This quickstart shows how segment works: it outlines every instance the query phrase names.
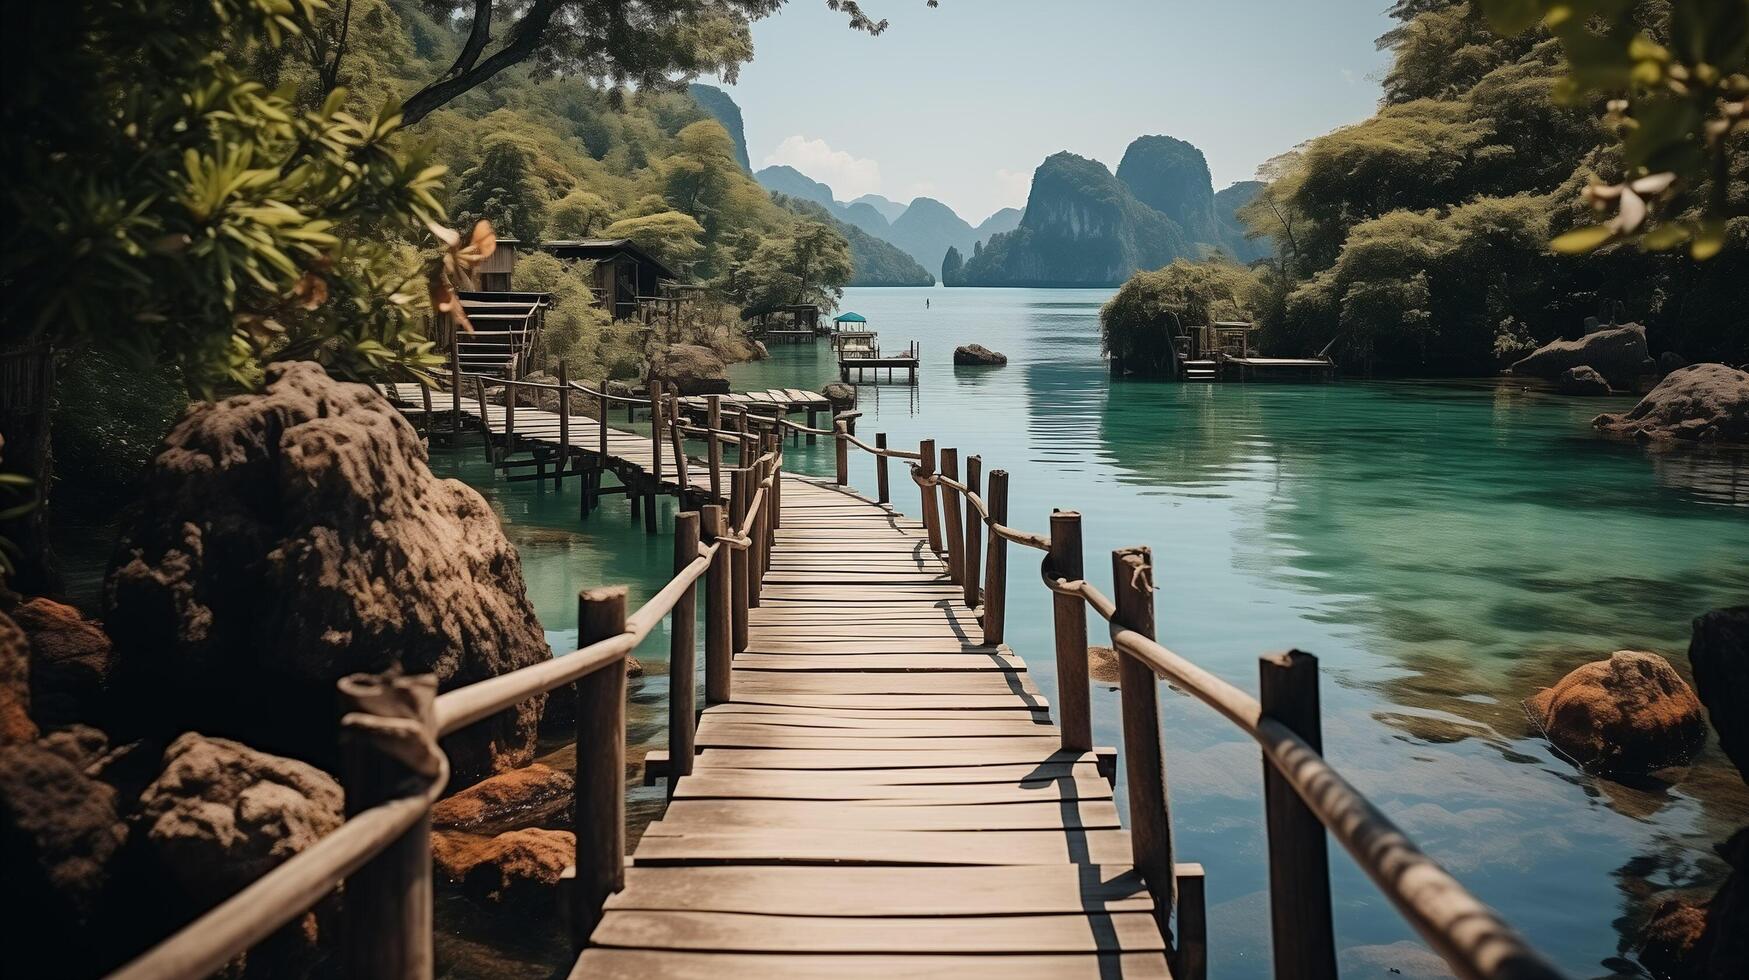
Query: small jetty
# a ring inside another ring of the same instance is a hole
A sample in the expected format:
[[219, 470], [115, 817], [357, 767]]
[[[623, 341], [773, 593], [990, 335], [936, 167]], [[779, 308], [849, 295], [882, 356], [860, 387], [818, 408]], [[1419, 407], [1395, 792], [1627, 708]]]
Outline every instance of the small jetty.
[[1181, 329], [1173, 338], [1174, 379], [1188, 382], [1261, 381], [1329, 381], [1335, 378], [1336, 364], [1325, 352], [1310, 358], [1263, 357], [1257, 354], [1251, 344], [1251, 334], [1258, 328], [1247, 322], [1215, 322]]
[[901, 353], [888, 354], [882, 352], [877, 345], [867, 348], [850, 348], [840, 347], [837, 360], [841, 382], [851, 382], [854, 371], [856, 383], [877, 382], [881, 380], [881, 370], [886, 369], [886, 381], [893, 382], [895, 371], [903, 373], [902, 379], [904, 383], [914, 386], [918, 383], [918, 371], [920, 364], [920, 345], [915, 340]]

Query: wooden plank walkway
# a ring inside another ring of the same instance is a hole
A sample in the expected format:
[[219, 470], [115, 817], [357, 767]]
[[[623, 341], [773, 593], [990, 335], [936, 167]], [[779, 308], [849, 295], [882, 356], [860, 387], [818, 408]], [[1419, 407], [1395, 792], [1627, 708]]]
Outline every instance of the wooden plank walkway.
[[983, 644], [980, 627], [917, 523], [836, 487], [786, 475], [775, 547], [759, 606], [749, 611], [748, 647], [734, 659], [731, 699], [703, 711], [692, 774], [678, 778], [666, 816], [649, 826], [571, 977], [773, 978], [935, 976], [974, 977], [1167, 977], [1165, 948], [1146, 885], [1130, 866], [1131, 846], [1094, 754], [1064, 754], [1045, 701], [1012, 649]]

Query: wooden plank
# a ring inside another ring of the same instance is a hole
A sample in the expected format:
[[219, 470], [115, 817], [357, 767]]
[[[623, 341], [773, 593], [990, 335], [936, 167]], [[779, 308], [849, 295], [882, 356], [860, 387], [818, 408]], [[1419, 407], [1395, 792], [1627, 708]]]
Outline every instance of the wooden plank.
[[746, 749], [718, 748], [700, 752], [695, 768], [742, 768], [792, 770], [855, 770], [893, 768], [968, 767], [1026, 764], [1041, 764], [1054, 759], [1053, 755], [1035, 748], [1012, 748], [916, 750], [894, 748], [877, 750]]
[[745, 652], [735, 659], [735, 670], [854, 673], [916, 672], [997, 672], [1016, 675], [1025, 668], [1011, 657], [1005, 657], [993, 649], [983, 653], [950, 653], [940, 652], [913, 654], [896, 651], [848, 654], [829, 652], [807, 653], [777, 653]]
[[932, 955], [741, 954], [595, 948], [584, 952], [570, 976], [572, 980], [644, 980], [658, 976], [675, 980], [722, 980], [726, 977], [758, 977], [764, 980], [818, 980], [824, 976], [842, 980], [889, 980], [912, 977], [952, 977], [967, 980], [1112, 980], [1171, 980], [1163, 955], [1156, 953], [1007, 955], [996, 956]]
[[769, 672], [736, 670], [732, 674], [732, 684], [749, 696], [770, 694], [899, 695], [981, 695], [1037, 696], [1038, 692], [1028, 675], [994, 672], [983, 674], [966, 673], [933, 675], [898, 673], [876, 673], [796, 674], [774, 678]]
[[882, 751], [974, 753], [979, 752], [1019, 752], [1030, 750], [1037, 756], [1044, 756], [1060, 745], [1060, 738], [1016, 735], [916, 735], [883, 737], [877, 734], [843, 735], [797, 733], [774, 731], [764, 726], [748, 726], [740, 729], [722, 728], [714, 729], [711, 734], [698, 736], [696, 744], [702, 750], [770, 749], [777, 750], [850, 750], [864, 753]]
[[996, 831], [1074, 829], [1116, 829], [1121, 826], [1115, 805], [1110, 800], [1091, 800], [1066, 803], [1055, 801], [970, 805], [871, 806], [835, 801], [720, 801], [686, 800], [671, 803], [662, 819], [652, 824], [646, 832], [680, 836], [689, 833], [774, 827], [883, 830], [896, 831]]
[[817, 863], [923, 865], [1012, 865], [1082, 863], [1123, 863], [1129, 856], [1129, 834], [1122, 830], [975, 832], [844, 830], [787, 827], [771, 829], [691, 834], [683, 836], [647, 836], [641, 839], [633, 863], [638, 864], [788, 862]]
[[989, 782], [879, 784], [815, 778], [819, 773], [760, 772], [746, 775], [735, 771], [710, 771], [691, 774], [678, 782], [675, 799], [712, 799], [853, 801], [865, 805], [901, 806], [1022, 804], [1042, 801], [1095, 800], [1112, 799], [1111, 785], [1095, 773], [1024, 784], [1012, 778]]
[[1037, 866], [905, 867], [858, 866], [836, 869], [832, 875], [822, 875], [814, 868], [788, 866], [629, 867], [626, 889], [609, 899], [606, 908], [611, 911], [647, 911], [736, 912], [791, 916], [939, 916], [1115, 913], [1148, 911], [1154, 906], [1139, 875], [1124, 865], [1045, 865]]

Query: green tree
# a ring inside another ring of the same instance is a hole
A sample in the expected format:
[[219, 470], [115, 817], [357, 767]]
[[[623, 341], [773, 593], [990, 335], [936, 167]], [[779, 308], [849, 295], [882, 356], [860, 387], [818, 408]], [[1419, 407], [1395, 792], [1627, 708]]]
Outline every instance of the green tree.
[[[440, 217], [441, 170], [395, 144], [401, 117], [390, 107], [362, 117], [345, 110], [342, 88], [307, 110], [242, 73], [228, 53], [292, 41], [327, 8], [320, 0], [221, 0], [192, 4], [161, 0], [71, 0], [20, 7], [13, 26], [33, 42], [19, 50], [5, 112], [9, 147], [1, 163], [0, 278], [0, 349], [111, 350], [142, 361], [169, 361], [198, 392], [257, 380], [265, 359], [312, 356], [340, 374], [365, 374], [432, 363], [415, 315], [422, 310], [418, 256], [409, 243], [426, 240], [426, 225]], [[0, 432], [46, 487], [46, 412], [0, 410]], [[26, 556], [47, 554], [41, 540], [23, 540]]]
[[485, 141], [480, 162], [463, 173], [454, 203], [459, 218], [466, 225], [478, 220], [489, 220], [502, 233], [525, 242], [540, 242], [544, 226], [547, 203], [542, 192], [530, 175], [530, 152], [514, 136], [492, 136]]
[[548, 211], [546, 229], [550, 237], [561, 239], [573, 239], [590, 238], [612, 221], [614, 206], [600, 195], [584, 190], [576, 190], [555, 202]]
[[1180, 258], [1162, 269], [1134, 273], [1100, 310], [1102, 350], [1129, 370], [1144, 374], [1168, 372], [1172, 361], [1172, 338], [1179, 329], [1223, 320], [1248, 319], [1260, 295], [1260, 284], [1254, 272], [1223, 258], [1192, 261]]
[[677, 271], [684, 274], [703, 250], [700, 240], [704, 233], [704, 227], [692, 216], [675, 211], [660, 211], [653, 214], [621, 219], [608, 226], [603, 233], [606, 238], [627, 238]]

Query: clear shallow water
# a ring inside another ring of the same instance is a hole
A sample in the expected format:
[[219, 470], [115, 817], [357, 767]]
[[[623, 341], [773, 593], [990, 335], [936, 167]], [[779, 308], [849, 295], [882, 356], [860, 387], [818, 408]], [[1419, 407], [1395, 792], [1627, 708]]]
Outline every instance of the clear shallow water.
[[[922, 341], [922, 384], [862, 387], [860, 435], [886, 431], [895, 447], [929, 436], [1011, 472], [1011, 523], [1045, 531], [1052, 506], [1082, 511], [1089, 576], [1107, 587], [1110, 549], [1142, 543], [1155, 548], [1159, 631], [1163, 643], [1253, 692], [1258, 654], [1297, 646], [1321, 657], [1326, 751], [1347, 776], [1468, 885], [1574, 976], [1633, 975], [1631, 934], [1666, 889], [1714, 883], [1722, 870], [1710, 847], [1749, 818], [1744, 786], [1713, 745], [1673, 785], [1624, 786], [1578, 774], [1532, 733], [1519, 701], [1578, 664], [1627, 647], [1663, 652], [1685, 673], [1688, 620], [1709, 608], [1749, 600], [1749, 455], [1659, 454], [1592, 436], [1587, 420], [1633, 399], [1567, 399], [1501, 382], [1383, 383], [1348, 381], [1326, 386], [1189, 386], [1109, 379], [1099, 355], [1097, 309], [1106, 290], [850, 289], [842, 306], [865, 314], [887, 348]], [[1179, 858], [1207, 868], [1214, 976], [1268, 976], [1266, 873], [1258, 751], [1201, 704], [1163, 688], [1168, 774]], [[634, 607], [667, 580], [673, 540], [631, 526], [623, 500], [578, 523], [575, 493], [493, 483], [475, 450], [434, 461], [486, 491], [521, 551], [531, 597], [557, 648], [574, 641], [576, 589], [607, 581], [629, 583]], [[1332, 859], [1343, 972], [1350, 977], [1441, 974], [1372, 886], [1339, 851]], [[1054, 698], [1049, 610], [1025, 550], [1011, 550], [1009, 641]], [[835, 377], [828, 344], [774, 347], [772, 360], [734, 367], [735, 387], [818, 387]], [[657, 633], [638, 654], [651, 675], [633, 687], [632, 758], [665, 741], [667, 634]], [[1003, 369], [954, 369], [951, 348], [975, 341], [1009, 355]], [[1116, 692], [1095, 688], [1095, 729], [1100, 744], [1119, 744]], [[791, 448], [790, 468], [830, 473], [830, 445]], [[873, 462], [853, 451], [852, 482], [874, 494]], [[637, 790], [632, 808], [640, 827], [657, 808], [658, 791]], [[895, 469], [894, 497], [914, 514], [916, 493]]]

